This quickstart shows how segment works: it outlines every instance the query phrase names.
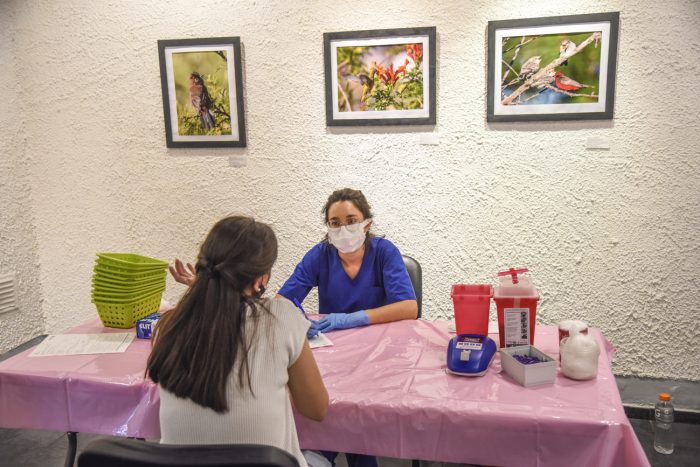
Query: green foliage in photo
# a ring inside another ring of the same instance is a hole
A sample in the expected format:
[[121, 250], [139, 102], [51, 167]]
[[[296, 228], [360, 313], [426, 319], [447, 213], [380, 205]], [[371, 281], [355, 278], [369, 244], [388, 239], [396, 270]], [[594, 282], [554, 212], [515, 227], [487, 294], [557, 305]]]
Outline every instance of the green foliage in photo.
[[[180, 135], [194, 136], [199, 135], [228, 135], [232, 134], [227, 56], [227, 50], [218, 51], [173, 53], [172, 58], [178, 121], [178, 130]], [[215, 124], [213, 128], [203, 128], [198, 111], [193, 107], [190, 92], [190, 77], [193, 72], [199, 74], [203, 80], [212, 102], [210, 109], [214, 117]]]
[[[501, 76], [507, 77], [501, 84], [502, 98], [506, 97], [517, 89], [525, 82], [525, 78], [518, 79], [515, 73], [521, 73], [525, 64], [535, 57], [540, 57], [539, 69], [543, 68], [560, 57], [562, 42], [566, 40], [573, 42], [574, 47], [579, 45], [593, 35], [595, 31], [581, 33], [520, 36], [507, 37], [503, 39], [502, 46]], [[599, 42], [595, 41], [588, 45], [575, 55], [569, 58], [566, 63], [556, 67], [553, 72], [557, 72], [584, 86], [579, 91], [567, 90], [571, 93], [588, 94], [593, 94], [597, 97], [570, 96], [554, 90], [533, 87], [520, 97], [520, 104], [534, 104], [553, 103], [564, 104], [597, 102], [600, 74], [601, 52], [602, 48]], [[513, 59], [518, 46], [523, 43], [514, 60]], [[550, 86], [557, 88], [556, 81], [551, 81]]]
[[423, 108], [423, 81], [423, 55], [422, 44], [395, 44], [397, 45], [337, 47], [338, 110], [342, 112], [358, 111], [414, 110]]

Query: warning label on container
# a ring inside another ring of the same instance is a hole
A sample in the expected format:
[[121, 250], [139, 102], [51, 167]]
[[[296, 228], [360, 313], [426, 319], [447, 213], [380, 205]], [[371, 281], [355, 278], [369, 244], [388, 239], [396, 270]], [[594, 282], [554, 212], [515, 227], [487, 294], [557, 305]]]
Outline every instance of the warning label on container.
[[530, 343], [530, 330], [529, 309], [527, 308], [504, 308], [504, 325], [505, 343], [506, 347], [518, 345], [526, 345]]

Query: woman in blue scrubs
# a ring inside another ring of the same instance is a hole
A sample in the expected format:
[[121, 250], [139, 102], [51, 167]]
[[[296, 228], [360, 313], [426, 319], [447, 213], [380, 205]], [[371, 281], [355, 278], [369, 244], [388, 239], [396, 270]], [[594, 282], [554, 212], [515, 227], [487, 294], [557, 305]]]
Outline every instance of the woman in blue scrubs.
[[[309, 250], [278, 293], [290, 300], [302, 302], [313, 287], [318, 287], [319, 311], [324, 317], [313, 323], [306, 335], [311, 338], [321, 332], [416, 318], [418, 309], [415, 293], [400, 252], [396, 246], [387, 239], [374, 236], [370, 231], [373, 216], [369, 204], [361, 191], [347, 188], [332, 192], [322, 211], [328, 231], [326, 239]], [[345, 453], [349, 467], [364, 467], [377, 466], [377, 459], [373, 456]], [[334, 465], [337, 452], [321, 451], [324, 456]]]
[[417, 315], [417, 300], [399, 249], [387, 239], [374, 236], [370, 231], [372, 216], [369, 204], [361, 191], [347, 188], [332, 192], [322, 210], [328, 230], [326, 239], [312, 248], [297, 266], [293, 273], [278, 293], [290, 300], [296, 299], [301, 303], [313, 287], [318, 287], [319, 303], [319, 313], [326, 315], [309, 329], [308, 336], [313, 338], [317, 333], [406, 319], [415, 319]]

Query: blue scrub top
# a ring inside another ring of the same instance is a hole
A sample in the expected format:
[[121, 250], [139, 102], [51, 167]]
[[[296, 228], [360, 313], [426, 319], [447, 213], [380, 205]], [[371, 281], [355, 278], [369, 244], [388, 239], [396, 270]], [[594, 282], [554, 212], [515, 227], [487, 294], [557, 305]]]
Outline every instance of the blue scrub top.
[[415, 300], [416, 296], [400, 252], [396, 246], [387, 239], [374, 237], [366, 248], [361, 267], [355, 279], [350, 279], [343, 267], [337, 249], [326, 241], [317, 244], [306, 254], [293, 273], [278, 293], [292, 301], [295, 297], [301, 303], [313, 287], [318, 287], [320, 314], [347, 313], [375, 308], [404, 300]]

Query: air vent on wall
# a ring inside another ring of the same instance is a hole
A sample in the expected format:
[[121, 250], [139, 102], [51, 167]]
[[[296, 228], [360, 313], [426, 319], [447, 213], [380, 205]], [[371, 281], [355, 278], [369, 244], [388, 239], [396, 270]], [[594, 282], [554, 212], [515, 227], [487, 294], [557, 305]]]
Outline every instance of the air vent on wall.
[[14, 310], [17, 308], [16, 301], [15, 284], [15, 278], [14, 274], [5, 274], [0, 276], [0, 314]]

